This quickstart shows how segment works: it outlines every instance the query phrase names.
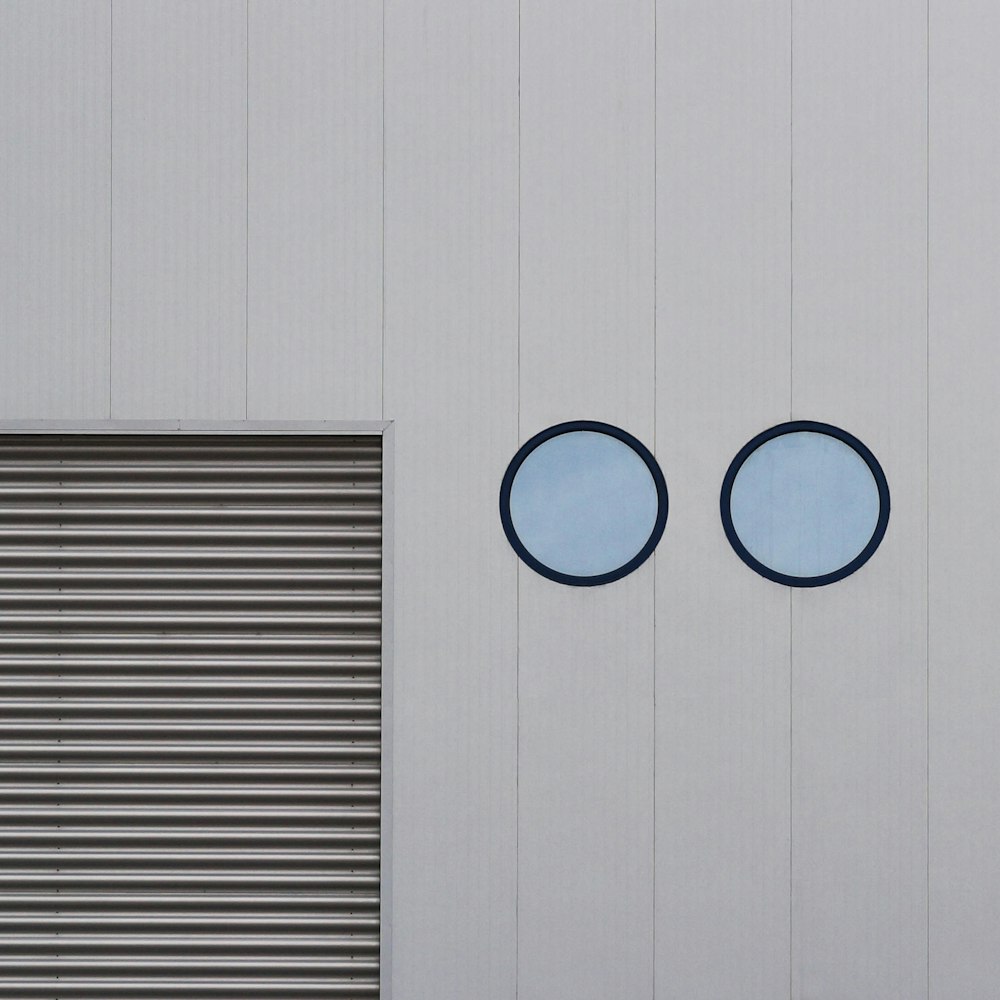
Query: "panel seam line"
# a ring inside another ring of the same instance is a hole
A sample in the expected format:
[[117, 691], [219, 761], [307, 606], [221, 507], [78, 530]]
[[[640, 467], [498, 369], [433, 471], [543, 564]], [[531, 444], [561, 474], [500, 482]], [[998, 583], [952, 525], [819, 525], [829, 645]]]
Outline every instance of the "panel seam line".
[[930, 112], [930, 59], [931, 53], [930, 16], [931, 0], [926, 0], [925, 46], [926, 74], [925, 131], [926, 150], [925, 171], [925, 419], [925, 668], [925, 805], [926, 895], [925, 902], [926, 924], [926, 994], [929, 1000], [931, 995], [931, 882], [930, 867], [931, 831], [930, 808], [930, 753], [931, 745], [930, 704], [931, 664], [930, 651], [930, 413], [930, 158], [931, 153], [930, 138], [931, 117]]
[[[658, 288], [657, 284], [658, 216], [657, 204], [658, 186], [657, 130], [658, 120], [658, 3], [653, 0], [653, 118], [652, 122], [653, 154], [653, 290], [652, 331], [653, 375], [653, 423], [652, 434], [653, 454], [657, 453], [658, 337]], [[657, 947], [657, 787], [657, 635], [656, 631], [657, 617], [657, 555], [655, 549], [653, 553], [652, 616], [652, 926], [652, 960], [651, 977], [652, 999], [656, 999]]]
[[386, 154], [385, 95], [386, 7], [385, 0], [382, 0], [381, 7], [382, 16], [381, 31], [381, 154], [381, 277], [380, 299], [381, 313], [380, 317], [381, 333], [380, 378], [380, 409], [382, 420], [386, 420], [385, 391], [386, 325], [385, 319], [386, 313], [386, 242], [385, 238], [386, 228]]
[[250, 56], [250, 39], [249, 20], [250, 0], [246, 0], [245, 7], [245, 152], [245, 297], [244, 305], [245, 315], [244, 393], [245, 419], [249, 419], [249, 251], [250, 247], [249, 236], [249, 82]]
[[[518, 558], [515, 569], [515, 625], [516, 639], [515, 662], [515, 937], [514, 945], [515, 975], [515, 1000], [519, 998], [520, 974], [520, 800], [520, 640], [521, 562]], [[521, 21], [521, 0], [517, 1], [517, 25], [516, 160], [516, 298], [517, 305], [516, 326], [516, 436], [515, 447], [519, 447], [521, 440], [521, 198], [521, 76], [522, 62]]]
[[[794, 591], [789, 587], [788, 647], [789, 651], [788, 668], [788, 867], [788, 952], [789, 958], [788, 981], [789, 1000], [794, 1000], [794, 743]], [[789, 421], [794, 420], [794, 0], [789, 0], [789, 259]]]
[[114, 187], [113, 176], [114, 142], [113, 138], [114, 84], [113, 58], [114, 54], [114, 0], [109, 0], [109, 190], [109, 216], [108, 220], [109, 230], [109, 265], [108, 286], [109, 290], [108, 313], [108, 420], [113, 419], [113, 274], [114, 265], [113, 246], [114, 235], [113, 212], [113, 197]]

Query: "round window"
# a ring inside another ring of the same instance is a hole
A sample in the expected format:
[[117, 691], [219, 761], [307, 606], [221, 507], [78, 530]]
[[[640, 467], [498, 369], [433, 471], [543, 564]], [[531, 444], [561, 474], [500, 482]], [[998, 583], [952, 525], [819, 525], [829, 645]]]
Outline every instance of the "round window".
[[875, 553], [886, 531], [889, 515], [889, 490], [883, 470], [869, 449], [849, 433], [831, 425], [809, 421], [794, 421], [773, 427], [748, 442], [735, 457], [725, 477], [721, 497], [721, 515], [727, 537], [740, 559], [764, 577], [787, 586], [812, 587], [835, 582], [856, 571]]
[[630, 434], [612, 425], [588, 421], [574, 421], [553, 426], [532, 437], [514, 456], [503, 479], [500, 495], [500, 516], [510, 544], [525, 563], [546, 578], [569, 585], [590, 586], [612, 582], [630, 573], [649, 557], [662, 534], [667, 519], [668, 499], [663, 474], [649, 450]]

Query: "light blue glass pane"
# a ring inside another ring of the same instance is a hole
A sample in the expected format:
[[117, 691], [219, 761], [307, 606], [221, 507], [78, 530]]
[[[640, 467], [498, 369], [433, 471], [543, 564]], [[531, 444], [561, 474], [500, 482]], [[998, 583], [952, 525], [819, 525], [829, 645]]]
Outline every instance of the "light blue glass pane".
[[846, 443], [825, 433], [795, 432], [772, 438], [754, 451], [740, 468], [733, 485], [730, 505], [733, 527], [745, 547], [759, 562], [773, 570], [794, 577], [816, 577], [841, 569], [860, 553], [874, 534], [881, 508], [876, 481], [864, 459]]
[[510, 514], [515, 531], [526, 549], [538, 560], [553, 570], [569, 575], [588, 577], [614, 571], [634, 557], [649, 539], [657, 519], [658, 497], [655, 482], [643, 459], [623, 441], [600, 432], [578, 431], [556, 435], [535, 448], [523, 461], [513, 481], [510, 497]]

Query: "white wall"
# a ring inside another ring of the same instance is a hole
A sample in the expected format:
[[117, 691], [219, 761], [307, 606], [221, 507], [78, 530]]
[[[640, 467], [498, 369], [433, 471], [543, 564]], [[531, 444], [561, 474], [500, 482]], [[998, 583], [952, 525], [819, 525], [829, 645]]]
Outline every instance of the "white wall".
[[[988, 1000], [1000, 991], [1000, 771], [995, 504], [1000, 423], [995, 415], [1000, 211], [999, 14], [989, 0], [845, 0], [69, 0], [0, 0], [0, 417], [395, 420], [396, 583], [392, 986], [395, 1000], [604, 1000], [613, 996], [662, 1000]], [[829, 588], [792, 593], [755, 576], [729, 550], [717, 518], [719, 482], [732, 455], [756, 432], [790, 417], [839, 423], [871, 445], [888, 474], [894, 506], [886, 542], [863, 571]], [[521, 442], [548, 424], [575, 417], [612, 421], [656, 451], [671, 489], [671, 520], [655, 558], [626, 580], [601, 589], [560, 588], [518, 565], [498, 524], [497, 492], [505, 464]]]

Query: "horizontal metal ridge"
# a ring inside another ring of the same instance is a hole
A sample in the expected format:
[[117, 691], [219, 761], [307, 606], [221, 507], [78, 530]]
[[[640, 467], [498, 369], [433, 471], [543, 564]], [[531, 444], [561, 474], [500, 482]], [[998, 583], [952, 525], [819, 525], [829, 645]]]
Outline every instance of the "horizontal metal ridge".
[[247, 896], [263, 892], [337, 891], [342, 893], [377, 892], [380, 877], [378, 866], [331, 865], [327, 870], [315, 864], [291, 865], [276, 863], [260, 870], [195, 864], [169, 864], [157, 869], [136, 864], [120, 869], [90, 865], [75, 865], [59, 868], [49, 866], [36, 868], [16, 867], [0, 875], [0, 893], [51, 891], [66, 892], [132, 890], [155, 895], [162, 892], [188, 891], [209, 893], [233, 890]]
[[110, 891], [97, 891], [92, 886], [64, 892], [51, 891], [16, 892], [0, 889], [0, 913], [39, 913], [51, 916], [62, 913], [81, 912], [102, 918], [113, 913], [147, 914], [163, 917], [182, 913], [185, 918], [213, 913], [231, 915], [235, 918], [273, 919], [282, 915], [306, 915], [341, 918], [344, 914], [378, 914], [379, 894], [373, 889], [366, 892], [321, 891], [283, 892], [267, 891], [251, 893], [237, 891], [231, 888], [223, 892], [184, 892], [180, 891], [142, 892], [134, 888]]
[[381, 436], [364, 431], [333, 435], [322, 433], [271, 433], [235, 434], [222, 430], [210, 430], [194, 435], [157, 430], [120, 433], [103, 429], [92, 433], [86, 432], [34, 434], [29, 432], [11, 431], [0, 436], [0, 453], [6, 456], [35, 454], [48, 460], [63, 460], [68, 453], [79, 458], [87, 455], [127, 453], [141, 459], [151, 455], [168, 456], [173, 460], [186, 452], [198, 457], [216, 453], [223, 454], [227, 460], [242, 454], [272, 453], [278, 462], [293, 455], [304, 454], [314, 459], [328, 456], [343, 457], [356, 451], [381, 455]]
[[113, 558], [115, 548], [121, 546], [196, 546], [216, 548], [232, 545], [267, 547], [294, 546], [377, 545], [382, 538], [379, 525], [323, 527], [266, 528], [255, 526], [225, 528], [206, 526], [171, 527], [158, 525], [99, 527], [60, 526], [32, 527], [18, 525], [13, 527], [0, 526], [0, 546], [86, 546], [98, 542], [109, 548], [109, 558]]
[[[130, 489], [178, 489], [212, 491], [233, 489], [234, 480], [209, 469], [187, 468], [172, 475], [169, 469], [140, 468], [124, 479], [111, 467], [93, 465], [88, 468], [69, 469], [65, 474], [61, 468], [46, 469], [40, 466], [32, 470], [17, 470], [12, 477], [0, 466], [0, 495], [18, 495], [23, 491], [49, 491], [56, 489], [72, 492], [85, 489], [119, 490], [125, 482]], [[248, 466], [238, 478], [239, 488], [247, 495], [262, 491], [293, 491], [322, 488], [332, 491], [353, 490], [377, 490], [381, 487], [379, 469], [373, 466], [339, 470], [321, 470], [284, 475], [275, 474], [266, 466]]]
[[344, 892], [375, 890], [379, 883], [379, 873], [333, 873], [309, 870], [302, 871], [260, 870], [248, 868], [241, 871], [104, 871], [34, 872], [26, 871], [0, 872], [0, 892], [35, 891], [47, 889], [80, 890], [96, 887], [102, 891], [145, 889], [151, 891], [182, 891], [187, 888], [194, 890], [231, 889], [243, 893], [253, 894], [262, 891], [287, 891], [337, 889]]
[[[161, 652], [192, 649], [202, 654], [220, 650], [245, 649], [249, 652], [258, 654], [265, 650], [277, 649], [283, 652], [323, 652], [336, 650], [366, 653], [380, 648], [379, 636], [342, 634], [312, 635], [251, 635], [243, 634], [221, 635], [216, 634], [192, 635], [166, 632], [152, 635], [139, 633], [133, 635], [56, 633], [40, 635], [10, 633], [4, 636], [0, 645], [0, 650], [29, 651], [34, 649], [73, 650], [78, 652], [100, 650], [113, 657], [112, 649], [126, 649], [130, 651], [152, 650]], [[0, 654], [0, 663], [5, 658]]]
[[271, 704], [270, 695], [292, 699], [357, 698], [378, 698], [381, 687], [380, 680], [364, 676], [333, 677], [329, 679], [318, 679], [314, 677], [256, 677], [246, 678], [228, 677], [202, 678], [162, 675], [133, 678], [104, 675], [100, 676], [74, 674], [69, 677], [38, 674], [31, 676], [0, 676], [0, 698], [8, 699], [57, 695], [62, 698], [75, 697], [91, 698], [148, 697], [164, 696], [173, 699], [191, 697], [264, 698]]
[[381, 820], [379, 810], [370, 806], [345, 806], [299, 807], [288, 805], [268, 808], [254, 805], [210, 806], [175, 806], [162, 805], [144, 806], [141, 811], [111, 806], [0, 806], [0, 824], [35, 826], [49, 823], [96, 822], [106, 824], [116, 820], [137, 828], [162, 824], [169, 820], [218, 822], [225, 821], [235, 825], [290, 825], [320, 822], [350, 826], [375, 825]]
[[[274, 677], [273, 662], [286, 653], [288, 664], [298, 672], [316, 667], [315, 674], [338, 678], [378, 675], [369, 665], [382, 646], [377, 634], [332, 634], [325, 636], [287, 633], [165, 634], [136, 632], [122, 637], [68, 633], [55, 635], [10, 633], [0, 636], [0, 676], [13, 672], [30, 661], [35, 670], [71, 676], [85, 669], [87, 660], [103, 650], [105, 666], [130, 665], [139, 672], [146, 666], [151, 672], [168, 668], [171, 673], [226, 678], [236, 671], [231, 668], [239, 654], [246, 654], [246, 677]], [[211, 671], [197, 668], [207, 660], [214, 660]], [[324, 672], [320, 666], [323, 658], [329, 658], [329, 668]], [[13, 655], [1, 651], [9, 646]]]
[[5, 758], [8, 762], [61, 761], [167, 762], [184, 760], [203, 763], [225, 761], [247, 763], [362, 761], [377, 761], [381, 755], [378, 740], [360, 741], [321, 739], [291, 743], [273, 743], [267, 740], [234, 739], [227, 743], [208, 740], [193, 740], [185, 743], [169, 740], [133, 739], [129, 740], [77, 739], [63, 737], [58, 740], [19, 739], [5, 741]]
[[277, 570], [242, 570], [236, 572], [210, 567], [152, 570], [145, 566], [125, 571], [117, 564], [108, 568], [85, 571], [56, 568], [29, 571], [0, 568], [0, 585], [5, 591], [24, 592], [25, 588], [91, 588], [101, 590], [112, 589], [114, 584], [151, 591], [205, 589], [227, 592], [266, 589], [271, 592], [326, 590], [336, 590], [345, 586], [359, 588], [381, 584], [380, 571], [354, 569], [320, 570], [302, 568], [292, 572]]
[[[265, 749], [236, 741], [232, 744], [210, 744], [166, 745], [149, 742], [139, 745], [121, 744], [107, 751], [101, 743], [99, 752], [91, 754], [92, 744], [76, 740], [60, 755], [58, 743], [34, 744], [20, 740], [6, 757], [7, 761], [28, 767], [40, 762], [50, 763], [58, 757], [58, 763], [72, 766], [92, 762], [105, 762], [110, 759], [117, 763], [133, 763], [138, 767], [148, 762], [161, 763], [175, 757], [178, 764], [189, 762], [214, 764], [223, 761], [250, 766], [269, 766], [274, 763], [355, 763], [377, 765], [380, 756], [377, 741], [358, 744], [341, 743], [330, 746], [323, 744], [287, 744], [274, 753], [267, 753]], [[138, 751], [148, 751], [148, 756]]]
[[0, 437], [0, 477], [4, 467], [58, 467], [60, 463], [82, 466], [113, 466], [129, 468], [144, 463], [152, 468], [172, 466], [182, 473], [187, 469], [209, 466], [242, 468], [246, 466], [280, 466], [287, 461], [291, 468], [314, 465], [336, 469], [357, 465], [362, 468], [382, 466], [380, 447], [368, 445], [345, 446], [335, 451], [290, 445], [259, 448], [205, 447], [172, 447], [156, 446], [155, 442], [123, 445], [114, 447], [91, 447], [82, 443], [71, 443], [72, 457], [65, 443], [52, 442], [50, 447], [23, 447]]
[[189, 913], [156, 914], [145, 911], [127, 911], [104, 914], [89, 914], [85, 912], [51, 914], [19, 912], [0, 914], [0, 931], [11, 937], [18, 933], [26, 935], [58, 935], [57, 940], [68, 934], [113, 935], [116, 940], [135, 934], [163, 939], [183, 935], [212, 938], [220, 934], [219, 920], [225, 918], [221, 933], [243, 936], [266, 935], [268, 939], [319, 935], [322, 931], [324, 940], [336, 940], [339, 935], [361, 942], [378, 941], [378, 911], [346, 912], [332, 916], [319, 912], [312, 912], [253, 915], [234, 913], [221, 914], [203, 910]]
[[[61, 501], [48, 503], [26, 504], [0, 503], [0, 525], [20, 524], [42, 526], [54, 523], [81, 525], [105, 524], [114, 527], [156, 525], [163, 527], [173, 525], [217, 525], [221, 522], [219, 504], [153, 504], [137, 505]], [[299, 505], [287, 504], [242, 506], [226, 505], [224, 521], [231, 526], [281, 524], [291, 528], [300, 525], [337, 525], [368, 526], [382, 523], [381, 506], [377, 503], [352, 503], [335, 506], [316, 501]]]
[[237, 566], [259, 569], [275, 567], [289, 569], [301, 562], [309, 569], [338, 568], [353, 568], [369, 570], [380, 564], [380, 551], [377, 543], [367, 540], [359, 544], [347, 539], [335, 544], [308, 547], [280, 545], [260, 546], [169, 545], [73, 546], [52, 545], [44, 546], [20, 547], [0, 545], [0, 562], [5, 565], [33, 564], [37, 566], [65, 566], [72, 571], [79, 568], [112, 567], [120, 570], [131, 563], [147, 560], [152, 564], [175, 567], [190, 565], [194, 570], [200, 566], [217, 564], [231, 570]]
[[63, 612], [56, 608], [24, 608], [0, 614], [0, 625], [7, 636], [43, 637], [36, 634], [57, 630], [55, 637], [106, 635], [113, 640], [132, 638], [137, 633], [152, 632], [166, 640], [198, 635], [207, 630], [219, 639], [244, 633], [257, 622], [255, 633], [286, 634], [291, 638], [301, 638], [303, 633], [320, 637], [352, 636], [364, 632], [378, 632], [380, 623], [378, 601], [362, 595], [353, 600], [332, 601], [327, 609], [308, 606], [267, 606], [250, 602], [213, 607], [204, 603], [199, 606], [152, 609], [138, 605], [121, 608], [109, 602], [92, 609], [72, 607]]
[[173, 615], [195, 612], [214, 613], [238, 611], [267, 614], [276, 610], [291, 613], [334, 615], [359, 612], [378, 615], [381, 601], [379, 588], [327, 592], [315, 590], [303, 593], [242, 591], [234, 593], [230, 591], [150, 591], [136, 587], [114, 591], [90, 590], [82, 592], [57, 591], [12, 593], [0, 590], [0, 616], [11, 618], [11, 613], [37, 615], [42, 612], [57, 612], [60, 617], [86, 610], [92, 613], [107, 614], [108, 609], [138, 613], [169, 608]]
[[381, 496], [381, 487], [369, 485], [290, 485], [251, 484], [244, 486], [187, 483], [173, 479], [156, 485], [124, 485], [118, 481], [111, 485], [82, 484], [72, 483], [65, 484], [11, 485], [3, 481], [0, 469], [0, 503], [89, 501], [112, 502], [199, 500], [226, 501], [243, 505], [273, 504], [277, 501], [290, 502], [312, 499], [329, 504], [338, 501], [345, 503], [378, 501]]
[[268, 786], [275, 783], [296, 786], [298, 782], [321, 783], [321, 787], [328, 788], [343, 782], [364, 783], [378, 782], [381, 770], [376, 766], [368, 767], [357, 765], [306, 765], [302, 766], [262, 765], [247, 767], [220, 765], [200, 765], [176, 766], [165, 764], [121, 765], [40, 764], [34, 765], [9, 765], [3, 762], [0, 766], [0, 783], [25, 780], [55, 779], [67, 785], [80, 780], [112, 784], [139, 779], [144, 782], [184, 780], [191, 783], [213, 783], [228, 779], [249, 781], [256, 785]]
[[[39, 959], [27, 957], [8, 957], [0, 954], [0, 974], [41, 974], [47, 977], [57, 974], [78, 974], [93, 970], [104, 973], [119, 970], [143, 974], [169, 973], [172, 977], [188, 972], [196, 971], [216, 977], [237, 974], [264, 976], [280, 972], [287, 973], [287, 960], [269, 957], [203, 958], [189, 958], [178, 956], [163, 958], [140, 958], [101, 956], [96, 958], [51, 956]], [[369, 957], [321, 959], [311, 958], [299, 958], [294, 964], [295, 973], [300, 976], [316, 973], [328, 974], [341, 971], [361, 973], [377, 970], [378, 964]]]
[[87, 673], [78, 666], [64, 669], [58, 657], [52, 657], [47, 671], [28, 674], [0, 674], [0, 698], [29, 696], [48, 697], [126, 698], [130, 697], [213, 698], [267, 698], [272, 694], [293, 698], [356, 698], [378, 697], [381, 685], [377, 669], [371, 669], [360, 656], [357, 663], [338, 663], [325, 677], [307, 674], [290, 676], [286, 685], [269, 670], [250, 670], [243, 679], [221, 670], [198, 678], [194, 666], [185, 671], [185, 662], [166, 664], [175, 668], [169, 673], [137, 673], [135, 678], [115, 678]]
[[318, 715], [332, 722], [351, 715], [365, 718], [379, 714], [380, 704], [377, 690], [366, 697], [327, 698], [313, 697], [299, 698], [281, 695], [270, 698], [236, 697], [222, 698], [196, 697], [180, 698], [175, 691], [170, 697], [128, 697], [94, 698], [68, 695], [51, 698], [13, 696], [4, 698], [4, 710], [11, 718], [40, 717], [47, 719], [54, 714], [64, 718], [71, 716], [98, 719], [126, 714], [132, 717], [140, 716], [150, 720], [164, 716], [172, 717], [180, 713], [221, 717], [238, 716], [250, 721], [262, 716], [276, 720], [287, 714], [299, 718], [306, 715]]
[[150, 774], [143, 782], [137, 773], [128, 778], [124, 773], [101, 781], [86, 780], [93, 773], [75, 762], [72, 752], [64, 755], [60, 763], [81, 772], [82, 779], [73, 774], [51, 778], [52, 764], [46, 764], [44, 771], [37, 763], [25, 762], [18, 765], [25, 773], [24, 778], [0, 781], [0, 806], [58, 801], [62, 805], [89, 803], [96, 805], [120, 803], [138, 804], [142, 801], [159, 798], [164, 806], [192, 805], [215, 798], [218, 806], [256, 802], [268, 808], [297, 799], [300, 805], [363, 804], [377, 797], [380, 779], [375, 768], [361, 769], [367, 777], [344, 774], [333, 776], [326, 782], [307, 781], [305, 773], [284, 781], [264, 775], [258, 780], [247, 778], [240, 782], [213, 780], [205, 769], [186, 782]]
[[85, 566], [90, 569], [102, 567], [119, 571], [128, 563], [137, 563], [146, 571], [153, 565], [190, 568], [193, 573], [206, 566], [216, 571], [223, 567], [231, 571], [236, 567], [250, 571], [278, 567], [290, 571], [300, 568], [306, 570], [355, 568], [368, 570], [381, 564], [381, 552], [377, 544], [352, 545], [345, 542], [338, 547], [327, 546], [310, 548], [279, 546], [250, 548], [234, 546], [168, 547], [139, 546], [108, 548], [101, 546], [62, 548], [55, 546], [46, 547], [0, 546], [0, 568], [13, 566], [38, 567], [44, 565], [66, 567], [73, 571]]
[[164, 457], [158, 459], [110, 454], [100, 459], [83, 460], [77, 455], [73, 459], [54, 461], [44, 458], [29, 460], [12, 460], [5, 452], [0, 452], [0, 480], [43, 474], [69, 479], [76, 475], [100, 474], [128, 481], [147, 474], [156, 473], [178, 479], [207, 475], [243, 482], [247, 474], [268, 474], [283, 479], [302, 475], [328, 478], [368, 474], [376, 482], [380, 481], [381, 463], [379, 456], [373, 452], [367, 457], [339, 458], [332, 452], [327, 458], [304, 461], [282, 461], [267, 458], [255, 459], [252, 453], [226, 461], [210, 458], [193, 457], [184, 460]]
[[64, 934], [6, 933], [0, 940], [0, 955], [68, 956], [73, 954], [90, 955], [104, 953], [125, 956], [136, 951], [151, 955], [174, 955], [187, 956], [215, 954], [241, 956], [273, 952], [319, 956], [353, 954], [360, 955], [378, 953], [379, 937], [371, 932], [354, 934], [287, 934], [279, 936], [250, 933], [234, 934], [223, 928], [212, 934], [170, 933], [150, 934], [144, 928], [128, 933], [70, 933]]
[[127, 805], [134, 808], [195, 806], [208, 801], [215, 807], [257, 806], [261, 809], [276, 808], [289, 804], [297, 808], [337, 806], [370, 806], [379, 800], [379, 782], [332, 785], [258, 786], [251, 783], [233, 784], [183, 783], [88, 785], [64, 782], [38, 784], [3, 782], [0, 786], [0, 813], [10, 807], [69, 808], [86, 805], [98, 808]]
[[99, 454], [124, 454], [140, 460], [154, 456], [178, 460], [187, 452], [197, 459], [218, 453], [227, 462], [241, 455], [273, 454], [274, 460], [281, 461], [297, 455], [307, 456], [311, 461], [326, 457], [341, 458], [359, 452], [377, 456], [381, 454], [381, 437], [378, 431], [359, 430], [354, 433], [337, 433], [318, 430], [270, 432], [266, 430], [230, 433], [226, 428], [191, 432], [185, 428], [164, 428], [127, 430], [120, 433], [113, 428], [103, 427], [92, 432], [84, 431], [61, 432], [57, 429], [42, 434], [27, 430], [12, 429], [0, 435], [0, 451], [9, 461], [14, 456], [38, 455], [42, 460], [62, 461], [69, 454], [80, 460]]
[[0, 676], [16, 677], [15, 671], [56, 671], [77, 676], [114, 666], [125, 683], [133, 677], [139, 680], [161, 675], [166, 667], [169, 676], [187, 677], [191, 675], [212, 680], [230, 678], [231, 673], [248, 678], [274, 678], [285, 668], [290, 675], [333, 678], [356, 675], [379, 675], [378, 643], [373, 643], [365, 653], [358, 653], [351, 649], [335, 654], [325, 649], [318, 653], [281, 649], [280, 655], [259, 653], [254, 649], [240, 649], [238, 653], [213, 650], [209, 656], [197, 651], [192, 654], [185, 651], [114, 654], [88, 652], [55, 657], [45, 653], [20, 652], [12, 655], [4, 653], [0, 643], [0, 661], [5, 666]]
[[331, 870], [345, 867], [360, 870], [379, 869], [379, 851], [314, 849], [296, 851], [282, 850], [231, 849], [166, 851], [151, 849], [61, 849], [57, 854], [47, 850], [23, 848], [14, 851], [0, 846], [0, 867], [9, 870], [33, 869], [46, 870], [58, 864], [60, 871], [97, 868], [113, 870], [118, 866], [151, 870], [169, 867], [198, 867], [208, 870], [217, 866], [222, 869], [241, 865], [264, 868], [302, 868], [325, 867]]
[[355, 1000], [365, 997], [378, 997], [379, 985], [376, 973], [367, 981], [352, 978], [332, 980], [296, 978], [291, 968], [287, 978], [227, 978], [175, 977], [152, 979], [143, 977], [117, 976], [113, 979], [102, 976], [84, 978], [47, 976], [31, 980], [13, 976], [0, 976], [0, 994], [8, 1000], [91, 1000], [96, 997], [114, 1000], [247, 1000], [258, 998], [273, 998], [277, 1000], [334, 1000], [340, 998]]
[[320, 823], [295, 827], [235, 827], [196, 822], [165, 827], [149, 826], [130, 830], [114, 824], [78, 823], [59, 822], [0, 830], [0, 845], [7, 850], [31, 849], [43, 845], [61, 850], [74, 849], [180, 849], [199, 850], [232, 849], [240, 852], [255, 850], [319, 850], [348, 849], [366, 851], [378, 848], [379, 836], [377, 824], [338, 828]]
[[[14, 763], [7, 757], [0, 781], [0, 804], [11, 804], [12, 797], [64, 795], [67, 801], [86, 794], [100, 799], [122, 795], [162, 795], [164, 805], [177, 805], [172, 796], [184, 796], [199, 800], [214, 793], [221, 798], [246, 794], [248, 789], [259, 789], [262, 802], [273, 803], [283, 798], [326, 796], [345, 801], [356, 795], [358, 801], [367, 800], [380, 783], [378, 754], [364, 752], [373, 748], [370, 744], [359, 749], [358, 758], [336, 762], [337, 772], [328, 767], [325, 760], [318, 769], [310, 762], [296, 768], [274, 767], [282, 758], [233, 767], [222, 765], [216, 760], [193, 767], [165, 764], [162, 760], [151, 762], [157, 770], [145, 768], [145, 760], [123, 765], [120, 759], [115, 759], [116, 770], [110, 774], [100, 772], [89, 763], [75, 759], [72, 745], [59, 762], [48, 760]], [[314, 769], [325, 775], [326, 780], [317, 780]], [[261, 774], [252, 777], [254, 767], [259, 767]]]
[[201, 630], [228, 633], [236, 631], [306, 631], [318, 635], [341, 632], [351, 634], [364, 631], [379, 632], [381, 616], [369, 614], [312, 614], [307, 612], [280, 615], [256, 613], [252, 605], [248, 605], [243, 614], [224, 613], [164, 613], [155, 615], [147, 613], [95, 612], [84, 614], [67, 613], [50, 615], [10, 612], [0, 612], [0, 630], [21, 633], [36, 631], [48, 632], [62, 630], [78, 633], [171, 631], [190, 632]]
[[165, 783], [141, 785], [89, 785], [62, 783], [37, 784], [4, 782], [0, 787], [0, 810], [36, 806], [41, 809], [89, 807], [98, 808], [125, 806], [144, 808], [148, 805], [158, 808], [181, 808], [209, 803], [215, 808], [257, 807], [261, 810], [282, 808], [373, 807], [379, 800], [379, 782], [337, 785], [256, 786], [250, 782], [239, 785]]
[[220, 739], [229, 736], [237, 739], [245, 737], [360, 739], [378, 738], [380, 728], [377, 723], [348, 721], [340, 722], [270, 722], [254, 720], [169, 721], [131, 720], [101, 721], [80, 720], [25, 722], [4, 722], [4, 732], [10, 739], [41, 738], [42, 733], [49, 733], [55, 738], [108, 737], [112, 739], [129, 734], [162, 738], [168, 736]]

